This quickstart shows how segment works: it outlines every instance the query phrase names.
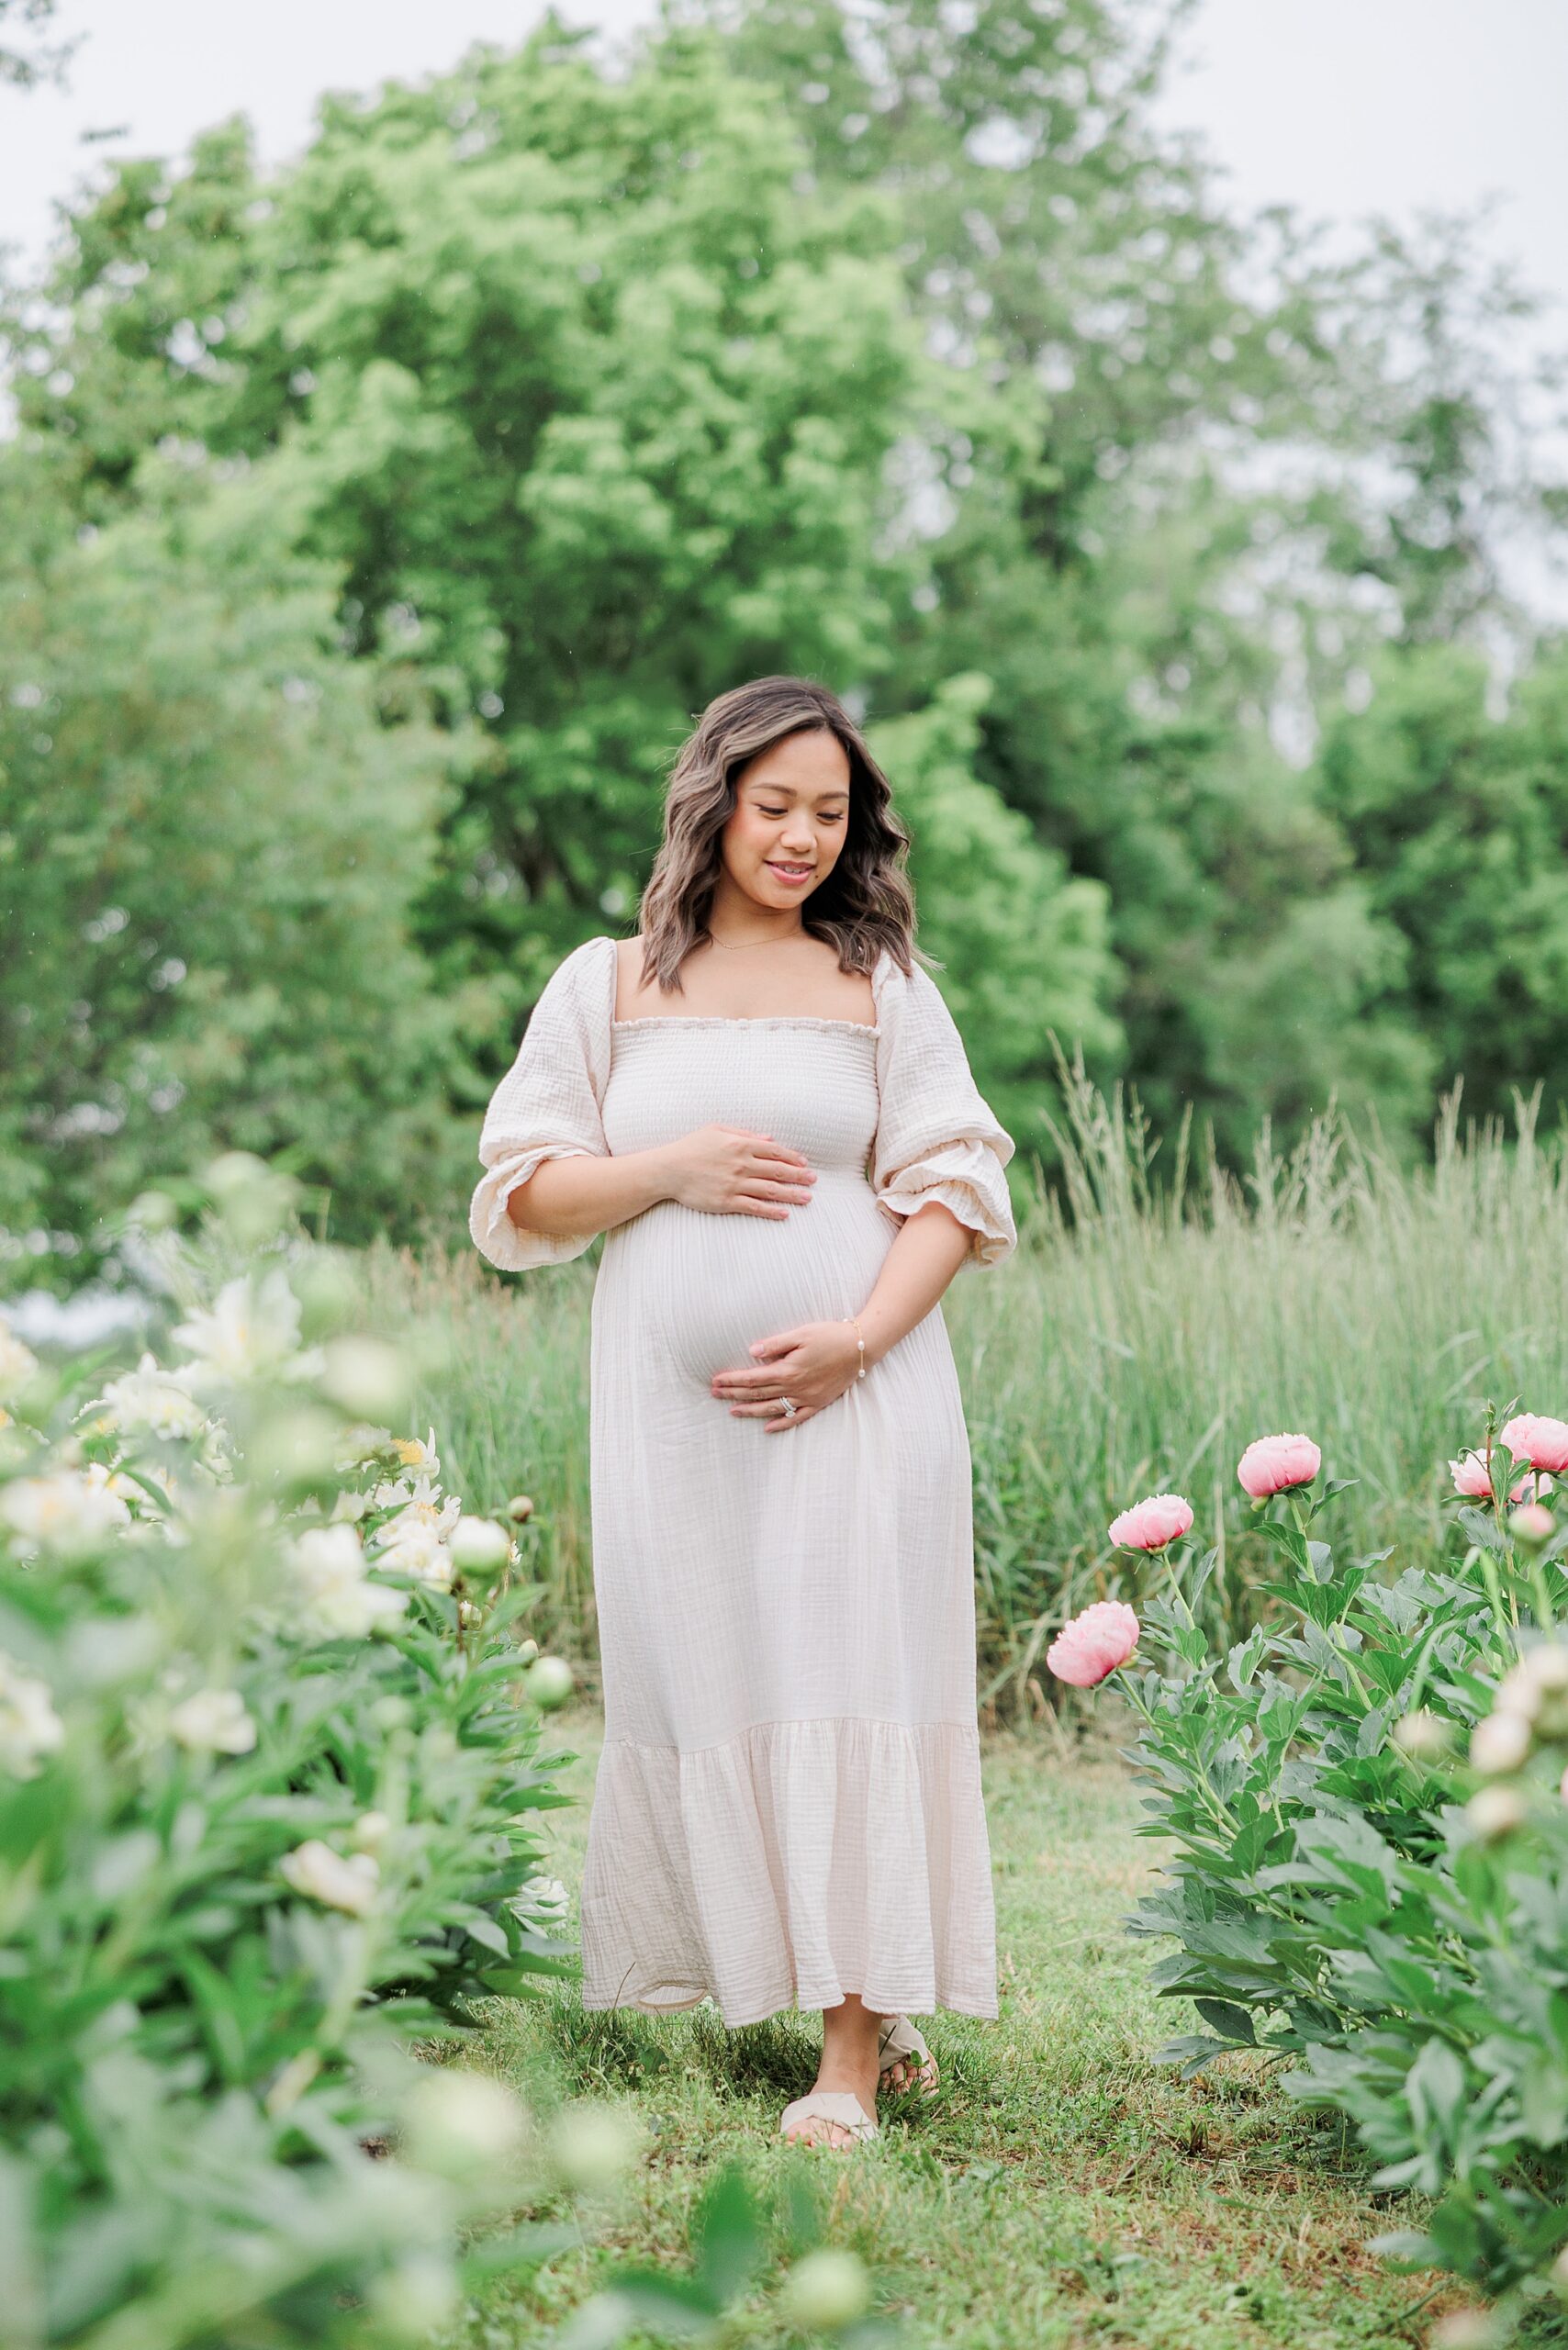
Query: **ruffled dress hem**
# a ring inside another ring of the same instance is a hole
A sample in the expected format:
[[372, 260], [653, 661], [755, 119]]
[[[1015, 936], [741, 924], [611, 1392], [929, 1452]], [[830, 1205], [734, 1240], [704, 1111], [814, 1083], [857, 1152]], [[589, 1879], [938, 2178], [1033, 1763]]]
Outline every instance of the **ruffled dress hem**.
[[991, 2020], [998, 2014], [990, 1858], [980, 1785], [978, 1727], [962, 1721], [919, 1725], [842, 1716], [758, 1724], [719, 1744], [693, 1751], [610, 1738], [601, 1754], [582, 1900], [583, 2007], [673, 2014], [711, 1998], [731, 2029], [787, 2010], [831, 2008], [855, 1990], [879, 2013], [932, 2014], [940, 2009]]

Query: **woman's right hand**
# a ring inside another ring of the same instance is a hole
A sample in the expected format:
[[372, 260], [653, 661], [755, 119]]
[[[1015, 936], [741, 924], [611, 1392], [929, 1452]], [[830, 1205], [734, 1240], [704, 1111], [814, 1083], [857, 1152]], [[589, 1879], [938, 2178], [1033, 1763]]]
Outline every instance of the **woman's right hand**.
[[695, 1130], [666, 1147], [672, 1182], [669, 1196], [683, 1205], [709, 1213], [754, 1214], [779, 1221], [789, 1215], [790, 1206], [810, 1201], [815, 1174], [805, 1157], [767, 1135], [722, 1124], [711, 1124]]

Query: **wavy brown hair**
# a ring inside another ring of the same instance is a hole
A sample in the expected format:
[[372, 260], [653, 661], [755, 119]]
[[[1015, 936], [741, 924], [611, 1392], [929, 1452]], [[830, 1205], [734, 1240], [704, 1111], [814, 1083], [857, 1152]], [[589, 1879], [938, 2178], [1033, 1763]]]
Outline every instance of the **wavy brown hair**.
[[839, 698], [815, 681], [777, 675], [734, 688], [711, 702], [674, 760], [666, 796], [664, 841], [637, 910], [644, 947], [642, 983], [656, 979], [662, 991], [680, 990], [679, 970], [691, 949], [709, 936], [708, 920], [722, 867], [720, 836], [735, 805], [739, 776], [750, 762], [786, 738], [803, 732], [830, 731], [846, 752], [851, 776], [846, 840], [833, 869], [801, 909], [803, 928], [834, 946], [841, 969], [870, 975], [884, 947], [907, 975], [927, 959], [914, 945], [915, 900], [905, 872], [910, 839], [892, 808], [890, 785]]

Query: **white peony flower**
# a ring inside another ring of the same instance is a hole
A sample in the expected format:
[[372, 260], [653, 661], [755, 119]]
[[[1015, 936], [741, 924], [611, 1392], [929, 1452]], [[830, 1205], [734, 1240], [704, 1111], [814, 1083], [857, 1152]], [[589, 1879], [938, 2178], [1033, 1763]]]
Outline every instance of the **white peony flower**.
[[240, 1695], [232, 1690], [206, 1689], [193, 1695], [173, 1709], [169, 1722], [170, 1732], [178, 1742], [195, 1751], [239, 1754], [252, 1751], [256, 1744], [257, 1731]]
[[293, 1544], [292, 1565], [303, 1598], [307, 1629], [318, 1639], [363, 1638], [391, 1624], [407, 1610], [408, 1595], [368, 1580], [366, 1559], [357, 1533], [352, 1525], [338, 1523], [307, 1530]]
[[41, 1757], [58, 1751], [63, 1742], [64, 1727], [54, 1708], [50, 1689], [44, 1681], [25, 1672], [14, 1660], [0, 1652], [0, 1766], [20, 1780], [37, 1775]]
[[354, 1422], [344, 1427], [340, 1432], [334, 1464], [342, 1473], [357, 1467], [377, 1455], [390, 1449], [393, 1442], [389, 1428], [375, 1427], [365, 1422]]
[[197, 1394], [264, 1378], [294, 1381], [319, 1375], [324, 1360], [320, 1348], [300, 1351], [300, 1307], [282, 1268], [274, 1265], [263, 1275], [242, 1274], [224, 1285], [210, 1309], [198, 1310], [173, 1331], [174, 1339], [190, 1349], [194, 1360], [177, 1369], [172, 1376]]
[[440, 1485], [428, 1477], [422, 1475], [411, 1480], [405, 1478], [377, 1485], [371, 1497], [375, 1508], [385, 1511], [409, 1512], [435, 1528], [443, 1539], [461, 1516], [461, 1503], [454, 1497], [442, 1501]]
[[564, 1930], [568, 1919], [569, 1898], [566, 1886], [559, 1880], [537, 1873], [525, 1883], [509, 1905], [521, 1922], [551, 1935], [557, 1935]]
[[0, 1397], [13, 1398], [26, 1387], [38, 1370], [37, 1359], [28, 1348], [16, 1336], [4, 1318], [0, 1316]]
[[404, 1468], [431, 1479], [439, 1475], [440, 1461], [436, 1448], [435, 1431], [431, 1426], [425, 1442], [416, 1438], [395, 1439], [394, 1449]]
[[435, 1589], [449, 1590], [453, 1580], [453, 1560], [441, 1537], [440, 1527], [415, 1505], [406, 1510], [382, 1528], [378, 1539], [377, 1564]]
[[370, 1497], [363, 1493], [345, 1488], [338, 1493], [330, 1515], [332, 1521], [357, 1524], [367, 1515], [371, 1505]]
[[[106, 1492], [122, 1501], [129, 1509], [156, 1514], [156, 1507], [141, 1484], [134, 1477], [98, 1462], [89, 1462], [80, 1473], [91, 1492]], [[166, 1472], [163, 1491], [172, 1493], [173, 1487]], [[154, 1472], [150, 1469], [146, 1473], [151, 1479]]]
[[96, 1402], [106, 1409], [116, 1428], [127, 1431], [144, 1429], [165, 1440], [193, 1439], [202, 1435], [207, 1427], [207, 1414], [185, 1387], [174, 1376], [160, 1371], [152, 1353], [143, 1353], [136, 1371], [110, 1382]]
[[359, 1852], [346, 1858], [320, 1840], [311, 1839], [283, 1857], [279, 1863], [280, 1872], [294, 1889], [318, 1903], [357, 1916], [365, 1916], [373, 1907], [379, 1884], [379, 1867], [373, 1855]]
[[18, 1479], [0, 1489], [0, 1518], [27, 1542], [40, 1550], [68, 1556], [88, 1550], [131, 1520], [125, 1500], [111, 1489], [106, 1475], [97, 1479], [64, 1469], [40, 1477]]

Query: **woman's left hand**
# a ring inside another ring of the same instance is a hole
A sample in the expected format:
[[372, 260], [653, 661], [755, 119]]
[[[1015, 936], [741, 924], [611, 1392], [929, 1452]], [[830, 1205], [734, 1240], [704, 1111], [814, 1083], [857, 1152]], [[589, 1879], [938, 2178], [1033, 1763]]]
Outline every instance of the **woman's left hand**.
[[[767, 1435], [795, 1428], [842, 1395], [857, 1378], [861, 1356], [853, 1324], [828, 1321], [809, 1323], [755, 1342], [748, 1351], [753, 1360], [750, 1368], [717, 1371], [710, 1383], [712, 1396], [730, 1404], [733, 1416], [765, 1419]], [[792, 1416], [782, 1413], [779, 1399], [787, 1395], [798, 1407]]]

